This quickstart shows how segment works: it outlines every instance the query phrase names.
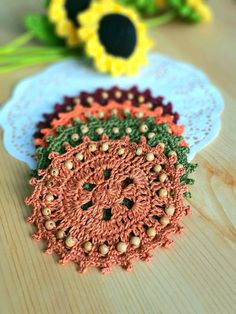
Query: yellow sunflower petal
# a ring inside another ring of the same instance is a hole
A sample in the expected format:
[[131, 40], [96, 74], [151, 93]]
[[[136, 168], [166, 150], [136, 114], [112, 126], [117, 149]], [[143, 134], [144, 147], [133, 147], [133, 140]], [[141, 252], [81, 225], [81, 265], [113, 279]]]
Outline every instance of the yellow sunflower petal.
[[66, 0], [51, 0], [49, 4], [48, 11], [48, 17], [51, 22], [55, 25], [55, 29], [58, 36], [64, 38], [69, 46], [75, 46], [79, 44], [80, 40], [77, 32], [77, 28], [75, 24], [68, 18], [65, 6], [66, 2]]

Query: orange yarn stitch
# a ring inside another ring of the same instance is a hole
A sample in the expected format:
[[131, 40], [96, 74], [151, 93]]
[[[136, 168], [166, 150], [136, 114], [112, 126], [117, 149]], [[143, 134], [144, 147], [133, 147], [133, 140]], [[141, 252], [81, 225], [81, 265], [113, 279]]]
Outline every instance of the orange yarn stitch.
[[106, 119], [115, 112], [117, 117], [121, 119], [124, 119], [126, 115], [124, 110], [128, 110], [132, 116], [138, 116], [141, 112], [141, 116], [145, 117], [149, 116], [154, 117], [158, 124], [164, 123], [168, 123], [171, 131], [173, 135], [177, 136], [181, 135], [184, 131], [184, 125], [178, 125], [173, 122], [175, 116], [168, 114], [163, 114], [163, 107], [158, 107], [153, 110], [148, 109], [147, 105], [143, 104], [138, 107], [134, 107], [130, 101], [126, 101], [122, 104], [117, 102], [111, 99], [105, 107], [97, 103], [93, 103], [91, 107], [87, 108], [79, 104], [76, 105], [72, 111], [64, 113], [60, 113], [58, 119], [54, 119], [51, 123], [51, 128], [42, 129], [41, 132], [44, 136], [43, 139], [36, 138], [34, 143], [38, 146], [47, 146], [46, 138], [51, 135], [56, 135], [56, 130], [58, 126], [65, 126], [69, 124], [73, 124], [73, 119], [77, 118], [82, 121], [87, 121], [88, 114], [95, 117], [95, 118], [99, 118], [99, 112], [104, 114], [104, 119]]
[[[54, 153], [50, 154], [51, 163], [47, 170], [40, 170], [41, 179], [31, 179], [30, 184], [35, 186], [31, 197], [26, 199], [26, 204], [33, 206], [33, 215], [28, 218], [29, 222], [36, 225], [38, 229], [33, 238], [37, 240], [44, 239], [48, 242], [47, 253], [55, 253], [61, 255], [60, 264], [72, 261], [78, 264], [80, 273], [84, 271], [90, 266], [95, 266], [101, 269], [103, 273], [110, 272], [112, 265], [119, 265], [127, 270], [131, 270], [133, 259], [150, 260], [150, 251], [157, 247], [165, 247], [171, 245], [170, 235], [182, 231], [179, 222], [182, 217], [190, 214], [190, 208], [184, 205], [182, 195], [189, 188], [180, 184], [180, 178], [185, 170], [180, 167], [175, 167], [177, 156], [173, 153], [166, 157], [160, 144], [153, 148], [146, 144], [146, 140], [143, 136], [139, 144], [131, 143], [128, 136], [118, 140], [109, 140], [108, 136], [104, 135], [99, 142], [93, 142], [88, 137], [84, 137], [83, 143], [75, 147], [66, 146], [67, 152], [61, 155]], [[172, 205], [173, 211], [169, 210]]]

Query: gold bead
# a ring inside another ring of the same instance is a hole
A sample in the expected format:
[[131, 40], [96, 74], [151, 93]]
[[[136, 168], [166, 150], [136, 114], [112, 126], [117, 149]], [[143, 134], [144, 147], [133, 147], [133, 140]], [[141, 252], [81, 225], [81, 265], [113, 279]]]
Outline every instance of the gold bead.
[[161, 165], [155, 165], [153, 169], [155, 172], [155, 173], [159, 173], [162, 169]]
[[132, 131], [133, 130], [129, 127], [127, 127], [125, 131], [126, 131], [126, 134], [130, 134]]
[[88, 133], [89, 130], [87, 126], [86, 125], [82, 125], [81, 128], [81, 132], [84, 134]]
[[45, 223], [45, 228], [50, 231], [51, 230], [55, 228], [56, 226], [55, 222], [51, 220], [47, 220]]
[[79, 134], [75, 133], [71, 135], [71, 140], [75, 142], [79, 140]]
[[121, 91], [116, 91], [115, 93], [115, 97], [119, 99], [120, 97], [121, 99], [122, 95]]
[[159, 175], [159, 181], [163, 183], [164, 182], [166, 181], [167, 177], [168, 176], [164, 173], [163, 173]]
[[120, 148], [118, 151], [118, 155], [120, 155], [120, 156], [124, 154], [125, 150], [124, 148]]
[[141, 147], [138, 147], [136, 151], [136, 155], [140, 156], [142, 153], [143, 152]]
[[146, 160], [149, 161], [153, 161], [155, 157], [153, 153], [148, 153], [146, 156]]
[[106, 114], [102, 111], [99, 111], [98, 113], [98, 117], [99, 119], [103, 119], [105, 115]]
[[57, 168], [53, 168], [50, 170], [50, 174], [53, 176], [58, 176], [59, 174], [59, 170]]
[[182, 164], [178, 164], [177, 166], [176, 164], [176, 170], [179, 170], [184, 168]]
[[70, 236], [69, 236], [65, 239], [65, 243], [66, 247], [70, 249], [71, 248], [76, 244], [77, 240], [74, 238]]
[[176, 156], [177, 156], [177, 153], [174, 151], [170, 151], [168, 154], [169, 157]]
[[168, 194], [166, 189], [162, 188], [158, 191], [158, 193], [159, 197], [163, 198], [167, 196], [167, 194]]
[[99, 251], [101, 255], [106, 255], [109, 251], [109, 247], [105, 244], [103, 244], [99, 246]]
[[71, 160], [66, 160], [68, 161], [65, 161], [64, 165], [68, 170], [72, 170], [73, 166], [73, 164]]
[[144, 103], [145, 99], [144, 96], [139, 96], [138, 99], [139, 104], [140, 103]]
[[54, 200], [54, 196], [51, 194], [47, 194], [45, 198], [47, 200], [45, 201], [52, 202]]
[[149, 134], [148, 132], [148, 139], [151, 139], [155, 137], [155, 133], [154, 132], [150, 132]]
[[102, 98], [107, 99], [108, 99], [109, 96], [107, 92], [102, 92]]
[[69, 142], [63, 142], [62, 146], [64, 147], [70, 145]]
[[92, 143], [94, 144], [90, 144], [89, 147], [88, 147], [90, 152], [94, 152], [98, 149], [97, 148], [96, 144]]
[[89, 241], [88, 241], [84, 243], [83, 246], [83, 247], [86, 252], [90, 252], [92, 249], [92, 243]]
[[46, 182], [46, 186], [49, 188], [51, 188], [53, 185], [53, 181], [49, 180]]
[[84, 157], [82, 153], [80, 152], [78, 152], [75, 157], [81, 161], [82, 161]]
[[43, 216], [49, 216], [51, 213], [51, 209], [47, 207], [45, 209], [44, 207], [41, 211]]
[[66, 111], [68, 112], [72, 110], [72, 106], [68, 105], [67, 107], [66, 105]]
[[75, 97], [77, 98], [74, 98], [74, 103], [76, 104], [80, 104], [81, 101], [79, 97]]
[[147, 234], [149, 237], [154, 238], [156, 236], [156, 232], [155, 228], [152, 227], [152, 228], [147, 229]]
[[139, 129], [141, 133], [146, 133], [148, 130], [148, 126], [146, 124], [142, 124]]
[[127, 244], [124, 242], [119, 242], [116, 246], [116, 250], [120, 253], [125, 253], [127, 250]]
[[139, 247], [141, 242], [140, 238], [136, 236], [132, 236], [130, 239], [130, 243], [135, 247], [138, 248]]
[[88, 96], [90, 97], [87, 97], [87, 101], [89, 104], [93, 104], [92, 103], [94, 100], [92, 96]]
[[125, 115], [131, 114], [130, 113], [130, 109], [126, 108], [123, 110], [123, 111]]
[[162, 143], [157, 144], [164, 150], [165, 146], [165, 145], [166, 144]]
[[99, 135], [102, 135], [104, 131], [104, 129], [100, 127], [96, 129], [96, 133]]
[[132, 100], [134, 97], [135, 96], [131, 93], [127, 93], [129, 94], [127, 96], [129, 100]]
[[172, 216], [174, 214], [175, 210], [175, 209], [174, 205], [170, 205], [169, 207], [165, 209], [166, 214]]
[[111, 114], [113, 115], [117, 115], [118, 114], [118, 110], [115, 108], [111, 110]]
[[150, 102], [149, 101], [146, 105], [148, 109], [152, 109], [153, 108], [153, 104]]
[[61, 239], [62, 239], [66, 236], [65, 231], [61, 230], [58, 230], [56, 234], [56, 238], [60, 240]]
[[118, 134], [119, 132], [119, 128], [118, 127], [114, 127], [112, 130], [114, 134]]
[[162, 216], [164, 217], [161, 217], [159, 221], [161, 225], [165, 226], [169, 224], [169, 222], [170, 222], [168, 217], [166, 216]]
[[143, 112], [136, 112], [136, 117], [140, 119], [143, 118], [144, 114]]
[[102, 146], [102, 150], [105, 152], [109, 150], [109, 144], [106, 142], [107, 143], [103, 143]]

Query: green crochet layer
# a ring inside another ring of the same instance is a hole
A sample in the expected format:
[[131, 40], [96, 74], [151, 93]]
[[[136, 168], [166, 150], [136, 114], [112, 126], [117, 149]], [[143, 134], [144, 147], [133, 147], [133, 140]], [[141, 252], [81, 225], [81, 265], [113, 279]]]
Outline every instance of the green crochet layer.
[[[91, 140], [98, 141], [100, 140], [102, 135], [98, 135], [96, 131], [99, 128], [103, 128], [104, 132], [108, 135], [110, 139], [118, 139], [127, 135], [126, 130], [129, 127], [133, 131], [129, 134], [131, 141], [138, 143], [141, 136], [145, 136], [149, 145], [153, 147], [160, 143], [165, 143], [165, 154], [167, 154], [171, 151], [176, 151], [178, 158], [177, 164], [182, 164], [186, 170], [185, 174], [181, 177], [181, 182], [185, 184], [193, 184], [194, 180], [189, 178], [189, 174], [193, 172], [197, 165], [188, 162], [187, 157], [189, 152], [189, 148], [185, 146], [179, 146], [179, 142], [183, 140], [183, 137], [176, 137], [169, 133], [167, 124], [156, 124], [155, 120], [151, 117], [142, 120], [129, 115], [124, 119], [119, 119], [115, 116], [111, 116], [107, 121], [99, 120], [92, 117], [90, 118], [88, 123], [82, 122], [78, 120], [75, 120], [74, 125], [65, 127], [67, 128], [59, 127], [57, 130], [58, 134], [56, 137], [52, 136], [48, 137], [47, 142], [50, 144], [46, 147], [41, 147], [36, 150], [37, 156], [37, 169], [33, 172], [33, 176], [37, 176], [37, 170], [47, 168], [50, 163], [48, 157], [51, 152], [57, 152], [61, 154], [65, 152], [64, 143], [67, 142], [72, 146], [76, 146], [82, 142], [81, 138], [86, 135], [81, 132], [81, 127], [86, 125], [88, 127], [88, 131], [86, 134]], [[140, 131], [140, 127], [144, 124], [148, 125], [148, 130], [145, 134]], [[71, 135], [75, 133], [79, 134], [79, 140], [75, 142], [71, 139]], [[151, 131], [156, 134], [152, 139], [148, 139], [148, 135]], [[113, 130], [114, 127], [119, 128], [119, 132], [114, 134]]]

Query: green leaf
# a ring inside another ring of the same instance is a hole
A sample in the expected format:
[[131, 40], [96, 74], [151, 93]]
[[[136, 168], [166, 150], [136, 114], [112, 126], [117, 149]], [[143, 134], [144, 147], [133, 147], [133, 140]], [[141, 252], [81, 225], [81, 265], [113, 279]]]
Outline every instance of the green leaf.
[[64, 45], [64, 40], [63, 40], [56, 35], [54, 26], [53, 25], [48, 19], [46, 16], [36, 15], [30, 15], [25, 17], [24, 22], [25, 26], [35, 37], [36, 38], [45, 44], [54, 46], [63, 45]]
[[44, 0], [44, 6], [47, 8], [49, 6], [50, 0]]
[[156, 13], [156, 11], [157, 13], [159, 8], [157, 7], [156, 2], [155, 0], [119, 0], [120, 3], [124, 5], [130, 6], [134, 8], [141, 14], [148, 15], [152, 15]]

